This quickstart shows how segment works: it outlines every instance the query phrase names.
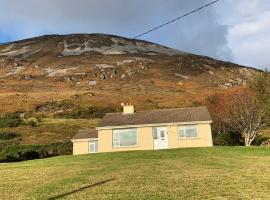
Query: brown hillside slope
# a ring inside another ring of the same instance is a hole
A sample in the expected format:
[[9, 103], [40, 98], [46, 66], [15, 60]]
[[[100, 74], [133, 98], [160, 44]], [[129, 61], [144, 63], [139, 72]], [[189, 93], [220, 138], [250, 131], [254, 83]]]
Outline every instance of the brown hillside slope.
[[[2, 112], [27, 111], [35, 110], [37, 106], [49, 102], [66, 100], [75, 105], [86, 106], [92, 105], [99, 106], [118, 106], [122, 102], [133, 102], [140, 109], [161, 108], [191, 105], [202, 100], [210, 94], [246, 84], [246, 82], [257, 70], [234, 64], [220, 61], [207, 57], [190, 54], [141, 40], [133, 40], [117, 36], [98, 34], [75, 34], [62, 36], [58, 35], [44, 36], [0, 45], [0, 99]], [[111, 46], [115, 47], [107, 51], [103, 52]]]

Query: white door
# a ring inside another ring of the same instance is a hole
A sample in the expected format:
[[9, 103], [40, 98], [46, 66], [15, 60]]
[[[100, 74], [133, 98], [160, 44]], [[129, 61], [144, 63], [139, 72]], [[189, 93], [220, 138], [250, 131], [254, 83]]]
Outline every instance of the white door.
[[98, 140], [91, 140], [93, 141], [89, 141], [89, 153], [97, 153], [98, 151]]
[[164, 149], [168, 148], [168, 136], [167, 127], [154, 127], [153, 130], [154, 147], [154, 149]]

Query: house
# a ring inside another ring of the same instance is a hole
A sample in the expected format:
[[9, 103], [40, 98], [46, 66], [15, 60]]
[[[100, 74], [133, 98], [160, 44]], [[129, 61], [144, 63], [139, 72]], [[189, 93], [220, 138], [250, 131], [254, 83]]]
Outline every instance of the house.
[[199, 107], [179, 108], [169, 109], [151, 110], [135, 112], [133, 105], [128, 104], [123, 106], [123, 112], [119, 113], [107, 113], [103, 119], [101, 120], [96, 129], [88, 129], [79, 131], [72, 140], [73, 144], [73, 155], [103, 152], [112, 152], [119, 151], [140, 150], [163, 149], [171, 148], [192, 147], [206, 147], [213, 146], [212, 138], [211, 125], [212, 122], [211, 117], [206, 107]]

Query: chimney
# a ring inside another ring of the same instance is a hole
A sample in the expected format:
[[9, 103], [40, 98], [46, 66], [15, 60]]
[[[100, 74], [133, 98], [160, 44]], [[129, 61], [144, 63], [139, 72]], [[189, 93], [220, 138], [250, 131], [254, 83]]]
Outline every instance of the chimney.
[[121, 105], [123, 108], [123, 114], [133, 114], [135, 112], [134, 105], [130, 104], [132, 103], [128, 103], [124, 104], [126, 103], [121, 103]]

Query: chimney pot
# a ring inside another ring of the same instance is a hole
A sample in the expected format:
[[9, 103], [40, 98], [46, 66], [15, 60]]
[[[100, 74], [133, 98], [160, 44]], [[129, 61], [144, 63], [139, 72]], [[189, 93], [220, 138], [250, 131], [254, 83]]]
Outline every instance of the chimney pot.
[[125, 105], [124, 103], [123, 110], [123, 114], [133, 114], [135, 112], [134, 105], [133, 105], [130, 103], [126, 103]]

